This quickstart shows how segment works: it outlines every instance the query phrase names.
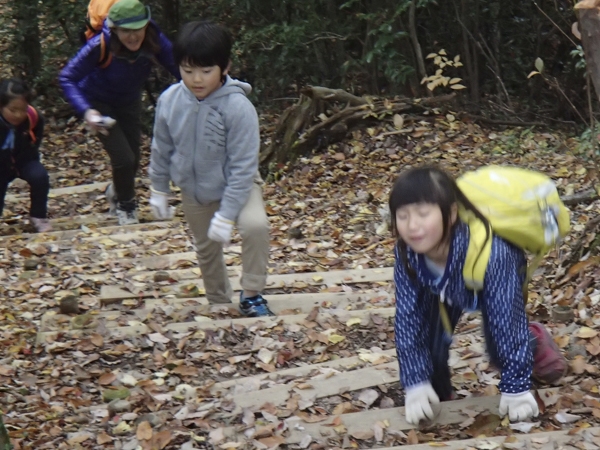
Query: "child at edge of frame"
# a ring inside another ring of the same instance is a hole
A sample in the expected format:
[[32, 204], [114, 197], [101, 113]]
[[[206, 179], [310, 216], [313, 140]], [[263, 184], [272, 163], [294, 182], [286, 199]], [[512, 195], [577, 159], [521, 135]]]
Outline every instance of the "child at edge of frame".
[[544, 384], [556, 383], [568, 370], [567, 362], [544, 326], [536, 322], [529, 322], [526, 313], [523, 294], [526, 260], [524, 250], [491, 233], [492, 245], [482, 291], [477, 295], [465, 286], [463, 272], [469, 239], [469, 228], [458, 216], [459, 205], [487, 225], [487, 220], [468, 199], [450, 175], [437, 167], [418, 167], [407, 170], [398, 177], [390, 193], [389, 204], [393, 234], [396, 238], [394, 278], [396, 289], [395, 339], [400, 371], [400, 379], [406, 393], [405, 410], [407, 422], [416, 426], [422, 421], [434, 420], [440, 408], [440, 402], [456, 399], [448, 363], [451, 337], [443, 323], [444, 307], [452, 331], [455, 327], [464, 311], [480, 310], [487, 349], [492, 363], [501, 373], [499, 413], [513, 421], [522, 421], [539, 415], [538, 403], [531, 391], [531, 377]]
[[14, 179], [19, 178], [24, 180], [30, 185], [30, 220], [37, 232], [48, 232], [53, 230], [47, 215], [47, 205], [50, 183], [48, 172], [40, 160], [40, 146], [43, 138], [44, 128], [44, 118], [37, 110], [30, 105], [33, 97], [33, 91], [23, 81], [17, 78], [13, 78], [0, 81], [0, 216], [2, 215], [6, 193], [9, 185]]

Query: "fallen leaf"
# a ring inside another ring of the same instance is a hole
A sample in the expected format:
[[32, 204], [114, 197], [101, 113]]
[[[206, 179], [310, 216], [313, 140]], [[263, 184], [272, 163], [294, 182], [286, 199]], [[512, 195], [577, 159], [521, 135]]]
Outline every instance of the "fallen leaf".
[[151, 426], [149, 422], [147, 421], [143, 421], [138, 425], [136, 433], [136, 436], [138, 440], [142, 441], [151, 439], [153, 435], [153, 431]]
[[328, 337], [328, 341], [334, 344], [340, 343], [341, 342], [345, 340], [345, 337], [340, 335], [334, 334], [333, 334]]
[[362, 322], [360, 318], [354, 317], [356, 318], [352, 318], [347, 321], [346, 324], [347, 327], [350, 327], [354, 325], [361, 324], [361, 322]]
[[577, 335], [577, 337], [585, 339], [590, 339], [595, 337], [598, 335], [598, 331], [588, 327], [582, 327], [578, 330]]
[[148, 335], [148, 337], [152, 342], [165, 344], [169, 342], [171, 340], [160, 333], [153, 333]]
[[154, 434], [153, 438], [153, 442], [155, 446], [156, 446], [161, 450], [165, 448], [171, 441], [173, 437], [171, 431], [167, 430], [164, 430]]
[[108, 385], [114, 382], [117, 378], [117, 377], [114, 373], [110, 372], [109, 373], [105, 373], [99, 377], [98, 382], [101, 385]]
[[97, 437], [97, 444], [101, 445], [106, 444], [113, 441], [113, 438], [103, 431], [99, 433]]
[[569, 413], [564, 410], [560, 410], [554, 417], [557, 421], [564, 424], [568, 423], [572, 423], [577, 421], [581, 419], [581, 416], [572, 414]]

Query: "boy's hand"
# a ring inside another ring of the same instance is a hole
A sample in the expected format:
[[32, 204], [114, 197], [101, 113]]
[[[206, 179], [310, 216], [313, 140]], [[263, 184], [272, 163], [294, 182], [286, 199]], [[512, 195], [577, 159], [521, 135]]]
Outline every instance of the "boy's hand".
[[154, 216], [157, 219], [172, 219], [174, 215], [174, 207], [169, 207], [168, 200], [168, 194], [157, 191], [151, 188], [151, 194], [149, 202]]
[[405, 406], [406, 421], [412, 425], [418, 426], [421, 420], [433, 420], [439, 412], [440, 406], [440, 401], [438, 396], [432, 386], [428, 381], [410, 387], [406, 389]]
[[230, 243], [233, 229], [234, 222], [224, 218], [219, 213], [215, 213], [211, 221], [210, 226], [208, 232], [208, 237], [212, 240], [226, 245]]
[[529, 390], [518, 394], [511, 394], [503, 393], [501, 396], [499, 411], [501, 416], [508, 414], [510, 421], [522, 421], [533, 417], [537, 417], [539, 413], [539, 408], [535, 398]]

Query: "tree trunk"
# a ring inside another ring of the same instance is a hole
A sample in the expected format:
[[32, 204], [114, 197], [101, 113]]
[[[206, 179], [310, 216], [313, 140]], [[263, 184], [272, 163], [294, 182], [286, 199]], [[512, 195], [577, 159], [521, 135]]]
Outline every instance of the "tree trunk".
[[579, 22], [579, 29], [584, 50], [587, 69], [594, 86], [597, 96], [600, 100], [600, 0], [585, 0], [575, 5]]
[[174, 37], [178, 30], [179, 26], [179, 0], [162, 0], [162, 4], [164, 20], [164, 25], [165, 31], [170, 37]]
[[478, 70], [478, 51], [471, 41], [468, 31], [472, 21], [470, 15], [472, 12], [468, 4], [468, 0], [461, 0], [460, 5], [460, 13], [457, 6], [456, 15], [460, 14], [460, 18], [459, 20], [464, 26], [461, 27], [462, 33], [462, 38], [463, 52], [462, 59], [464, 62], [467, 73], [467, 78], [471, 102], [478, 106], [480, 101], [479, 73]]
[[[420, 43], [418, 39], [416, 28], [416, 0], [412, 0], [409, 9], [409, 32], [413, 47], [417, 64], [418, 73], [421, 80], [427, 76], [424, 60]], [[433, 97], [433, 93], [428, 89], [426, 89], [428, 95]]]
[[17, 64], [22, 67], [22, 76], [31, 81], [38, 75], [42, 65], [42, 56], [40, 40], [38, 13], [39, 6], [37, 1], [31, 0], [15, 0], [13, 3], [13, 9], [17, 32], [15, 34], [16, 46], [18, 53]]

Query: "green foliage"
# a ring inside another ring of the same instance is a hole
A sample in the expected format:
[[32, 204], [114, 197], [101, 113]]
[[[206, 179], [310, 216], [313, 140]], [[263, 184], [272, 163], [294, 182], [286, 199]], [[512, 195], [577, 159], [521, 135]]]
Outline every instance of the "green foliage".
[[571, 50], [570, 54], [573, 59], [575, 62], [575, 68], [576, 70], [585, 71], [586, 67], [586, 64], [585, 57], [583, 49], [581, 45], [577, 45], [576, 49]]
[[[250, 82], [254, 88], [254, 99], [260, 101], [296, 97], [303, 86], [308, 84], [347, 89], [358, 94], [388, 94], [423, 95], [416, 72], [417, 63], [413, 44], [409, 36], [409, 12], [412, 0], [191, 0], [146, 0], [155, 21], [164, 29], [175, 32], [178, 24], [189, 20], [208, 19], [223, 23], [231, 29], [236, 40], [233, 58], [233, 75]], [[574, 15], [570, 8], [557, 9], [538, 2], [548, 17], [541, 14], [534, 3], [509, 0], [442, 2], [431, 0], [414, 0], [417, 37], [425, 55], [444, 47], [449, 55], [460, 55], [464, 67], [457, 71], [452, 58], [437, 54], [425, 83], [436, 89], [459, 85], [471, 88], [474, 81], [480, 84], [476, 96], [497, 96], [499, 77], [510, 95], [528, 98], [531, 83], [525, 83], [523, 75], [537, 57], [546, 62], [545, 73], [551, 74], [561, 86], [569, 86], [568, 96], [579, 108], [578, 97], [584, 98], [580, 70], [586, 64], [580, 47], [576, 48], [552, 24], [572, 23]], [[79, 34], [83, 27], [88, 0], [6, 0], [12, 12], [35, 11], [40, 25], [37, 31], [34, 20], [20, 19], [16, 26], [5, 20], [4, 32], [11, 36], [14, 45], [10, 52], [10, 64], [33, 79], [31, 58], [27, 59], [19, 49], [27, 47], [25, 40], [36, 34], [42, 50], [40, 67], [35, 71], [35, 87], [53, 103], [62, 98], [56, 79], [58, 71], [80, 46]], [[542, 86], [534, 105], [540, 97], [555, 107], [557, 93], [547, 86]], [[152, 92], [157, 96], [164, 84], [156, 82]]]
[[440, 86], [447, 87], [452, 90], [461, 90], [467, 87], [460, 83], [463, 79], [457, 76], [451, 77], [446, 74], [450, 71], [456, 72], [457, 68], [464, 67], [460, 59], [460, 55], [456, 55], [453, 59], [449, 59], [445, 50], [443, 49], [436, 53], [432, 53], [427, 55], [426, 59], [432, 59], [434, 64], [437, 68], [434, 75], [426, 77], [421, 80], [421, 84], [426, 84], [428, 90], [433, 91]]
[[594, 129], [587, 127], [582, 133], [577, 141], [577, 144], [575, 148], [574, 153], [579, 156], [587, 159], [591, 161], [597, 160], [600, 155], [600, 144], [599, 146], [600, 137], [598, 134], [598, 129], [592, 130]]

